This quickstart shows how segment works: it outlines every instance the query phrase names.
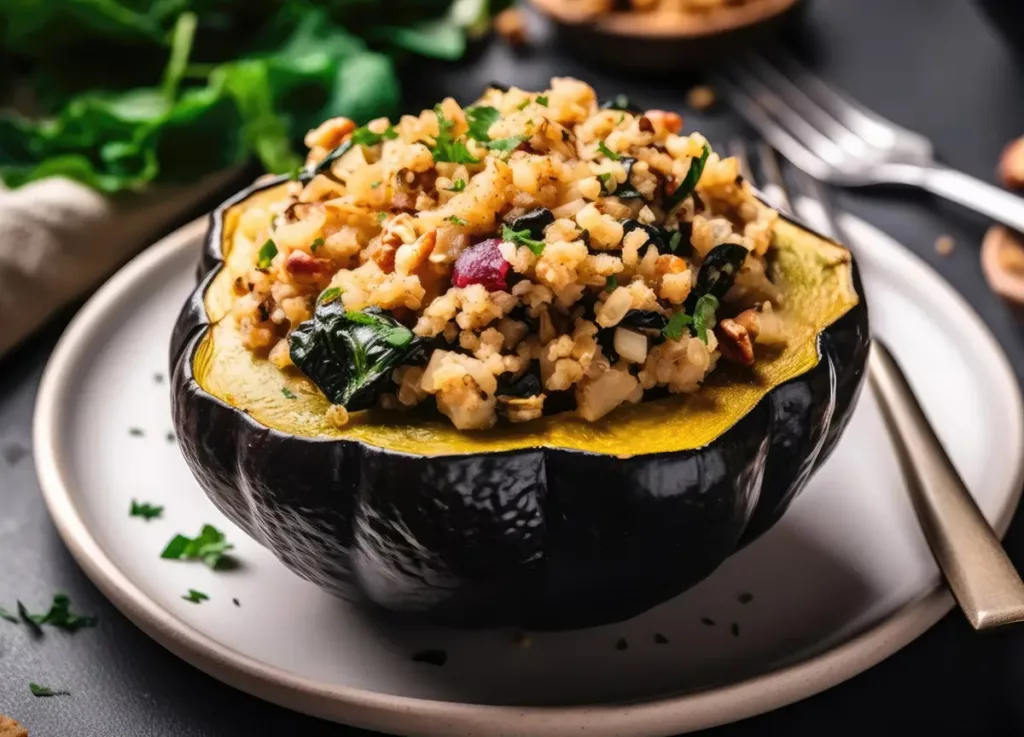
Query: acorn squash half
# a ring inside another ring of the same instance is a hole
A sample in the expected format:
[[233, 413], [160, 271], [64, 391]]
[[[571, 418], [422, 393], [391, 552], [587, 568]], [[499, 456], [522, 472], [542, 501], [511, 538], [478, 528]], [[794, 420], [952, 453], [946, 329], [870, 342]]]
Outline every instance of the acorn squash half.
[[784, 352], [760, 358], [753, 370], [716, 369], [697, 395], [671, 397], [620, 408], [593, 424], [562, 414], [492, 431], [461, 432], [444, 420], [410, 422], [408, 416], [361, 412], [342, 430], [326, 421], [327, 399], [299, 375], [290, 376], [246, 351], [228, 314], [232, 285], [223, 261], [253, 256], [232, 251], [239, 214], [251, 201], [276, 196], [282, 178], [240, 192], [213, 213], [197, 287], [180, 314], [171, 343], [174, 424], [186, 460], [214, 504], [298, 574], [346, 598], [456, 626], [514, 625], [532, 629], [577, 628], [626, 619], [674, 596], [706, 577], [725, 559], [774, 524], [834, 446], [850, 416], [861, 385], [869, 339], [867, 312], [855, 266], [846, 250], [790, 220], [779, 219], [770, 260], [773, 277], [784, 291], [789, 343]]

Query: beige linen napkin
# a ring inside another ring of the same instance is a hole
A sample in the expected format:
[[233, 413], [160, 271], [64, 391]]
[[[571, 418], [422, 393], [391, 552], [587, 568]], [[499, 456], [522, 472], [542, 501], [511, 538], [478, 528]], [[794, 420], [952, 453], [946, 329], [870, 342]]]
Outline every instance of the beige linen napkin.
[[0, 190], [0, 357], [24, 339], [56, 311], [96, 286], [120, 264], [160, 235], [177, 218], [227, 186], [239, 172], [230, 171], [209, 177], [187, 187], [155, 190], [144, 195], [111, 198], [70, 180], [55, 178], [32, 183], [16, 190]]

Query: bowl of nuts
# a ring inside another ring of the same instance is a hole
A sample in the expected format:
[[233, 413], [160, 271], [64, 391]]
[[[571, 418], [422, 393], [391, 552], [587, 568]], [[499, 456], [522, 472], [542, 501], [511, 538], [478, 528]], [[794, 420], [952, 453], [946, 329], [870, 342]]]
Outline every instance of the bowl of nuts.
[[592, 62], [628, 71], [648, 73], [705, 66], [713, 63], [725, 53], [731, 53], [773, 35], [798, 12], [803, 3], [799, 0], [530, 0], [532, 5], [554, 22], [563, 40], [579, 54]]

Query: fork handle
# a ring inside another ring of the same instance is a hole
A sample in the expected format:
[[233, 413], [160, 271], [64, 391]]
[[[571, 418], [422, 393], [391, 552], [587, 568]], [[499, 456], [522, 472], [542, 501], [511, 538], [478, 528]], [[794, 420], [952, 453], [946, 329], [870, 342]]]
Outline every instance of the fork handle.
[[936, 167], [925, 169], [921, 183], [929, 191], [989, 217], [1003, 224], [1024, 233], [1024, 199], [995, 186], [964, 173], [947, 167]]
[[884, 345], [873, 339], [868, 364], [869, 380], [876, 394], [883, 417], [890, 430], [911, 497], [930, 547], [962, 609], [975, 629], [986, 630], [1024, 621], [1024, 584], [957, 472], [931, 427], [898, 365]]

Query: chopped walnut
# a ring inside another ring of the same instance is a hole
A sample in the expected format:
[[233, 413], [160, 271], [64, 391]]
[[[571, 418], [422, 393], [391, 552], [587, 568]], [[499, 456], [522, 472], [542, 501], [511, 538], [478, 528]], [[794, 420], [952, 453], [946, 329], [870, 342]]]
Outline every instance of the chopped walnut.
[[714, 330], [719, 342], [719, 348], [725, 360], [743, 365], [752, 365], [754, 361], [754, 353], [752, 336], [745, 327], [733, 319], [726, 318], [720, 321]]
[[348, 134], [355, 130], [356, 126], [352, 120], [342, 117], [336, 117], [323, 122], [316, 128], [308, 132], [303, 141], [308, 148], [320, 147], [326, 149], [336, 148]]
[[693, 87], [687, 94], [687, 101], [689, 106], [698, 111], [706, 111], [713, 107], [716, 101], [716, 95], [714, 91], [711, 87], [704, 85]]

